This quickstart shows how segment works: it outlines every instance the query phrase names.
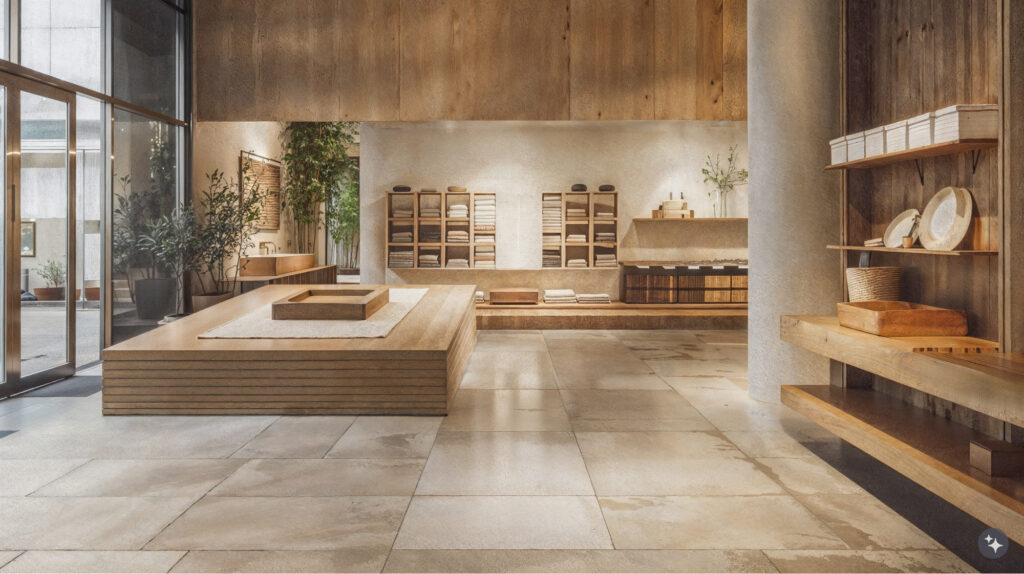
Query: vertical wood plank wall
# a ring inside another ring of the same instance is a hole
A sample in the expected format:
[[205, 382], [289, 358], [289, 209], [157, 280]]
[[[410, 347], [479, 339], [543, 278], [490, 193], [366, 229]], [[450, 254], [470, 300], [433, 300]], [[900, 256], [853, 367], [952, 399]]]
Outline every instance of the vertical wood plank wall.
[[276, 0], [203, 0], [195, 3], [195, 28], [197, 115], [200, 121], [308, 121], [553, 120], [746, 119], [746, 0], [304, 0], [295, 3]]
[[[966, 2], [959, 0], [878, 0], [874, 2], [853, 1], [847, 3], [846, 101], [848, 134], [875, 127], [955, 104], [999, 103], [1001, 89], [998, 0]], [[919, 160], [925, 178], [922, 186], [913, 161], [867, 170], [848, 171], [847, 241], [853, 245], [881, 235], [894, 216], [910, 207], [923, 210], [929, 199], [944, 186], [963, 186], [972, 192], [980, 220], [966, 249], [999, 249], [1000, 240], [999, 213], [999, 164], [996, 149], [983, 150], [976, 172], [972, 173], [970, 153]], [[970, 334], [990, 340], [1000, 340], [1000, 308], [999, 259], [994, 256], [919, 256], [873, 253], [872, 266], [890, 265], [903, 267], [903, 299], [968, 311]], [[847, 266], [856, 266], [858, 253], [847, 254]]]

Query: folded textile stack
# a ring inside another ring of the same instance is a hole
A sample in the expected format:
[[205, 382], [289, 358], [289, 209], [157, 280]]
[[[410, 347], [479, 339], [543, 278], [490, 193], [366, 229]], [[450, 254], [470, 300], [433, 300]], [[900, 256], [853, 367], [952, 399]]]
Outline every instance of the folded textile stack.
[[542, 241], [544, 245], [549, 246], [560, 246], [561, 240], [561, 235], [544, 234]]
[[587, 243], [587, 238], [586, 234], [569, 234], [566, 238], [566, 243]]
[[561, 233], [562, 229], [562, 203], [560, 197], [545, 196], [542, 203], [542, 229], [544, 233]]
[[478, 303], [484, 303], [485, 301], [485, 296], [483, 291], [476, 291], [475, 294], [475, 302]]
[[544, 249], [542, 253], [542, 267], [547, 268], [556, 268], [561, 267], [561, 251], [556, 249], [554, 250]]
[[436, 253], [432, 254], [425, 253], [421, 253], [418, 258], [419, 263], [419, 267], [424, 268], [440, 268], [439, 254]]
[[566, 214], [567, 218], [587, 218], [587, 208], [566, 208]]
[[566, 266], [568, 268], [587, 268], [587, 261], [584, 259], [568, 259]]
[[595, 255], [595, 267], [618, 267], [616, 253], [599, 253]]
[[489, 243], [491, 244], [495, 242], [494, 235], [492, 234], [477, 234], [475, 237], [475, 243]]
[[391, 241], [394, 243], [412, 243], [413, 239], [413, 231], [402, 231], [400, 232], [392, 232]]
[[595, 234], [595, 241], [600, 242], [616, 242], [616, 233], [607, 231], [596, 231]]
[[469, 232], [464, 230], [449, 229], [447, 233], [447, 237], [446, 241], [449, 243], [469, 243]]
[[469, 268], [469, 263], [468, 259], [453, 258], [446, 261], [446, 268]]
[[875, 238], [869, 239], [864, 241], [864, 246], [877, 247], [884, 246], [884, 242], [883, 238], [879, 237], [880, 238]]
[[420, 214], [420, 218], [441, 218], [441, 211], [439, 207], [421, 207]]
[[448, 218], [469, 218], [469, 208], [468, 204], [453, 204], [448, 206]]
[[544, 291], [544, 302], [549, 304], [576, 303], [576, 295], [573, 289], [550, 289]]
[[420, 228], [420, 234], [419, 241], [422, 243], [440, 243], [442, 235], [440, 226], [424, 226]]
[[610, 304], [611, 300], [609, 294], [578, 294], [576, 297], [577, 302], [581, 304]]
[[474, 266], [478, 268], [491, 269], [495, 268], [495, 247], [492, 245], [478, 245], [475, 247], [474, 262]]
[[413, 209], [410, 207], [401, 207], [393, 206], [391, 218], [413, 218]]
[[388, 266], [391, 268], [414, 268], [414, 252], [410, 250], [406, 251], [393, 251], [389, 252], [389, 261]]
[[479, 195], [474, 197], [474, 211], [475, 215], [474, 224], [476, 232], [487, 232], [494, 231], [496, 220], [496, 197], [493, 195]]
[[600, 218], [609, 219], [614, 218], [614, 213], [610, 211], [597, 211], [597, 209], [603, 209], [601, 208], [595, 208], [595, 217]]

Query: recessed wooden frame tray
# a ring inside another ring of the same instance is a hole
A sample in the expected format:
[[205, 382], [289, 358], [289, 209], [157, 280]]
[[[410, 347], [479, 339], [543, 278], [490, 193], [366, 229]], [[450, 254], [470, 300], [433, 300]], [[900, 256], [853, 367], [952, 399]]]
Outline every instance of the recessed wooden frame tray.
[[332, 287], [328, 288], [304, 289], [288, 297], [282, 298], [272, 304], [272, 319], [277, 320], [365, 320], [389, 302], [389, 290], [385, 288], [345, 287]]
[[913, 303], [894, 301], [866, 301], [864, 302], [837, 303], [838, 320], [841, 326], [885, 337], [950, 336], [965, 336], [967, 332], [966, 312]]
[[501, 288], [490, 290], [490, 303], [496, 305], [537, 305], [539, 300], [539, 290], [532, 288]]

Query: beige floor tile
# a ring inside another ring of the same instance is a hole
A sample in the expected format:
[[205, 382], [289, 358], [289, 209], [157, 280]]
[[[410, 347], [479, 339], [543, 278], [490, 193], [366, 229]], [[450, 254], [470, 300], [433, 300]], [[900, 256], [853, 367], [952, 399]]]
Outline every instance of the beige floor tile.
[[724, 497], [673, 497], [599, 497], [603, 512], [616, 549], [719, 549], [726, 550], [749, 549], [846, 549], [845, 544], [822, 523], [790, 496]]
[[[680, 394], [688, 399], [700, 413], [718, 429], [724, 432], [731, 431], [747, 431], [806, 432], [821, 431], [819, 426], [783, 405], [764, 403], [725, 391], [714, 391], [680, 390]], [[720, 404], [714, 404], [715, 395], [719, 395]]]
[[442, 421], [442, 417], [373, 417], [365, 416], [357, 419], [325, 456], [329, 458], [426, 458]]
[[646, 361], [652, 370], [660, 376], [669, 377], [710, 376], [716, 377], [747, 376], [747, 367], [734, 361], [723, 359], [706, 360], [666, 359], [651, 359]]
[[618, 341], [611, 345], [603, 344], [595, 348], [590, 349], [578, 346], [564, 349], [550, 349], [550, 355], [555, 371], [558, 375], [567, 374], [655, 374], [645, 361], [636, 356]]
[[347, 572], [378, 572], [383, 566], [388, 554], [387, 549], [375, 548], [354, 548], [334, 551], [190, 551], [171, 572], [194, 573], [324, 573]]
[[805, 458], [763, 458], [757, 459], [763, 470], [778, 481], [785, 488], [794, 494], [860, 494], [865, 492], [862, 488], [823, 461], [815, 457]]
[[765, 552], [774, 565], [782, 572], [806, 573], [831, 572], [869, 573], [890, 572], [974, 572], [973, 568], [948, 551], [831, 551], [809, 550], [770, 550]]
[[0, 551], [0, 567], [5, 565], [12, 561], [23, 552], [17, 551]]
[[322, 458], [357, 418], [349, 416], [312, 416], [308, 417], [290, 416], [283, 416], [232, 455], [235, 458]]
[[464, 389], [457, 393], [451, 411], [442, 424], [442, 429], [449, 431], [569, 431], [571, 427], [558, 391], [550, 390], [486, 390]]
[[881, 549], [904, 550], [919, 550], [942, 549], [940, 545], [929, 536], [869, 494], [826, 494], [828, 495], [797, 496], [798, 500], [842, 538], [851, 548], [870, 550]]
[[210, 496], [263, 497], [310, 497], [363, 496], [412, 496], [424, 464], [422, 459], [265, 459], [250, 461], [210, 492]]
[[610, 331], [592, 330], [544, 330], [542, 333], [549, 347], [554, 343], [567, 342], [569, 345], [581, 342], [593, 342], [597, 341], [614, 342], [619, 342]]
[[666, 390], [670, 388], [661, 378], [653, 374], [629, 373], [608, 373], [594, 372], [560, 371], [558, 375], [558, 387], [562, 389], [627, 390]]
[[396, 549], [557, 549], [612, 548], [596, 498], [589, 496], [415, 496], [410, 506], [395, 543]]
[[746, 346], [748, 341], [748, 332], [744, 329], [736, 330], [705, 330], [693, 332], [700, 340], [710, 345], [727, 344], [741, 345]]
[[1, 573], [73, 573], [80, 572], [103, 573], [166, 573], [184, 556], [185, 551], [30, 551], [23, 554], [4, 568], [0, 569]]
[[656, 421], [667, 420], [678, 421], [672, 430], [713, 430], [712, 426], [684, 399], [673, 391], [574, 390], [560, 391], [568, 414], [573, 420], [604, 421], [633, 420], [632, 430], [642, 430], [646, 427], [653, 431]]
[[776, 572], [775, 568], [761, 551], [611, 550], [393, 550], [385, 567], [384, 572], [428, 572], [433, 573], [456, 572], [464, 573], [545, 572], [635, 573]]
[[784, 432], [758, 431], [725, 431], [723, 434], [742, 451], [748, 456], [760, 458], [767, 457], [780, 457], [793, 458], [814, 457], [815, 455], [802, 444], [799, 439]]
[[462, 389], [557, 389], [555, 374], [547, 351], [482, 351], [478, 350], [473, 353], [461, 384]]
[[386, 551], [393, 541], [408, 503], [409, 497], [340, 497], [326, 498], [308, 497], [274, 498], [208, 497], [199, 501], [147, 545], [149, 550], [180, 549], [211, 550], [333, 550], [351, 548]]
[[571, 432], [440, 432], [438, 436], [416, 491], [417, 495], [592, 495], [594, 492], [575, 438]]
[[665, 382], [671, 387], [680, 392], [690, 390], [725, 391], [732, 392], [744, 392], [738, 386], [728, 378], [724, 377], [664, 377]]
[[36, 492], [34, 496], [99, 497], [168, 497], [199, 498], [242, 465], [245, 461], [225, 459], [181, 459], [177, 460], [93, 460]]
[[577, 435], [596, 493], [601, 496], [634, 495], [744, 495], [780, 494], [784, 491], [766, 475], [757, 469], [755, 464], [717, 433], [697, 432], [647, 432], [591, 433], [582, 432]]
[[508, 330], [488, 331], [478, 331], [475, 352], [488, 351], [546, 351], [547, 347], [542, 331], [522, 331]]
[[0, 550], [49, 550], [137, 550], [183, 512], [193, 502], [192, 498], [112, 498], [25, 497], [0, 499]]
[[25, 496], [35, 491], [86, 463], [88, 459], [11, 459], [9, 460], [0, 460], [0, 496]]

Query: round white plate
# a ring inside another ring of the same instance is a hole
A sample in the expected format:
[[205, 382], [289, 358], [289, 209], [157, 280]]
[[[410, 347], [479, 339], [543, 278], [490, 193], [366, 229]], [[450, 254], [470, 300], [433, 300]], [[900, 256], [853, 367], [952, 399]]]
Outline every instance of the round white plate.
[[973, 208], [973, 200], [968, 190], [963, 188], [946, 187], [941, 190], [930, 200], [921, 216], [920, 229], [920, 241], [926, 249], [942, 251], [952, 251], [961, 243], [970, 227]]
[[898, 248], [902, 247], [902, 239], [907, 236], [912, 236], [916, 242], [919, 235], [919, 226], [916, 225], [920, 212], [916, 209], [909, 209], [896, 216], [887, 228], [883, 236], [883, 242], [885, 247], [890, 248]]

